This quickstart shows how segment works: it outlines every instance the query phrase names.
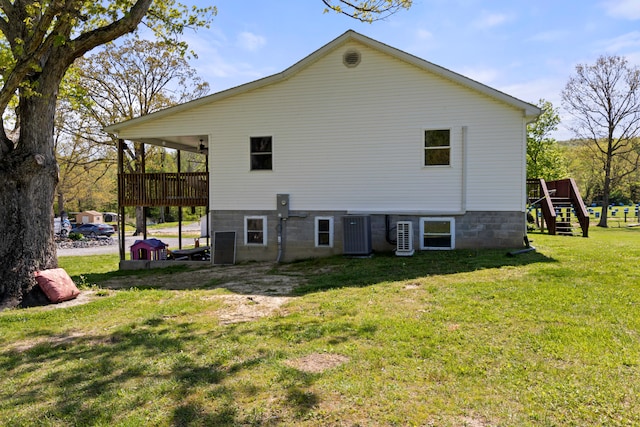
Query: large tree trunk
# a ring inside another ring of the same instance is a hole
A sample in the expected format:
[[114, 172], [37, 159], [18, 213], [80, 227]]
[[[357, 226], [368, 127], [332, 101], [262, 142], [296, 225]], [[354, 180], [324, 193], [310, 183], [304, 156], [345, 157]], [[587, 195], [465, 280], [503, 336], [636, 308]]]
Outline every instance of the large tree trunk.
[[58, 179], [58, 170], [53, 148], [53, 128], [56, 97], [35, 96], [21, 99], [19, 111], [21, 117], [20, 140], [15, 149], [0, 161], [0, 309], [18, 305], [26, 293], [35, 285], [34, 272], [40, 270], [57, 266], [56, 248], [53, 236], [53, 200]]

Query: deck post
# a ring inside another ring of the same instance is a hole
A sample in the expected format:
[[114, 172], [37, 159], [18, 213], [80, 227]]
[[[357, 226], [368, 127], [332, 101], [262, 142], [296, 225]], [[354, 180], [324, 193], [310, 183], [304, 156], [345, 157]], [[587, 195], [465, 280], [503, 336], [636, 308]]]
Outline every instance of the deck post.
[[[178, 198], [182, 197], [182, 190], [181, 173], [181, 150], [177, 150], [177, 171], [178, 193]], [[182, 205], [178, 205], [178, 228], [179, 248], [181, 251], [182, 247]]]
[[[117, 223], [118, 224], [119, 242], [119, 246], [120, 262], [125, 260], [125, 207], [121, 202], [122, 198], [121, 194], [118, 195], [119, 205], [119, 215]], [[118, 188], [119, 193], [123, 191], [121, 183], [124, 178], [123, 176], [124, 170], [124, 139], [118, 139], [117, 161], [118, 175], [118, 179], [119, 183]]]
[[[148, 238], [147, 233], [147, 209], [145, 205], [141, 207], [143, 219], [143, 239], [145, 240]], [[146, 174], [146, 152], [145, 145], [144, 142], [141, 146], [141, 172], [143, 175]], [[145, 190], [143, 186], [143, 194], [147, 191]]]

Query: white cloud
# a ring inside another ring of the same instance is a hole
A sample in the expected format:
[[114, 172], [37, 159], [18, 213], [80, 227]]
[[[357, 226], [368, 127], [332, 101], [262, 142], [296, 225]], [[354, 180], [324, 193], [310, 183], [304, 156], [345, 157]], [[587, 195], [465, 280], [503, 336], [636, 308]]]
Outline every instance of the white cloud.
[[607, 0], [603, 5], [608, 15], [613, 17], [618, 18], [629, 20], [640, 20], [640, 2], [637, 0]]
[[609, 52], [619, 52], [630, 48], [634, 49], [640, 47], [640, 31], [633, 31], [628, 33], [627, 33], [611, 39], [601, 41], [602, 48]]
[[503, 24], [511, 20], [510, 16], [506, 14], [496, 13], [490, 13], [484, 12], [481, 17], [473, 22], [473, 26], [480, 29], [487, 29], [495, 27]]
[[497, 69], [485, 67], [467, 67], [460, 70], [460, 74], [461, 74], [471, 79], [486, 85], [491, 85], [500, 75], [500, 71]]
[[212, 93], [252, 81], [274, 73], [273, 68], [246, 62], [244, 57], [238, 55], [237, 43], [230, 42], [228, 37], [220, 30], [211, 29], [192, 33], [184, 34], [189, 45], [197, 54], [199, 58], [190, 60], [190, 64], [195, 68], [200, 76], [210, 84]]
[[255, 51], [267, 44], [266, 43], [266, 38], [262, 36], [257, 35], [250, 32], [243, 32], [238, 35], [237, 43], [242, 49], [250, 51]]
[[433, 38], [433, 34], [429, 31], [424, 29], [418, 29], [415, 34], [416, 34], [417, 39], [422, 41], [429, 40]]
[[561, 122], [556, 131], [551, 134], [552, 137], [559, 141], [572, 139], [573, 135], [569, 128], [572, 118], [562, 107], [561, 97], [561, 93], [566, 83], [565, 77], [559, 75], [556, 77], [542, 78], [498, 87], [498, 89], [521, 100], [536, 105], [541, 98], [551, 102], [555, 108], [559, 108]]

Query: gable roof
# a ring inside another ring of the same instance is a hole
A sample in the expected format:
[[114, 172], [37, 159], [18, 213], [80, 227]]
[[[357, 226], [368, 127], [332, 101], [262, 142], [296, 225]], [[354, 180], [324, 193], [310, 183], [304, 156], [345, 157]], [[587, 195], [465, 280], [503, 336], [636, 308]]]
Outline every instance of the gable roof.
[[285, 80], [307, 67], [329, 52], [350, 41], [356, 41], [365, 45], [451, 81], [523, 111], [523, 117], [528, 121], [533, 121], [542, 112], [538, 107], [447, 69], [363, 35], [352, 30], [348, 30], [340, 36], [283, 71], [279, 73], [238, 86], [143, 116], [108, 126], [103, 129], [107, 133], [121, 134], [126, 139], [126, 129], [146, 122], [155, 120], [240, 94]]

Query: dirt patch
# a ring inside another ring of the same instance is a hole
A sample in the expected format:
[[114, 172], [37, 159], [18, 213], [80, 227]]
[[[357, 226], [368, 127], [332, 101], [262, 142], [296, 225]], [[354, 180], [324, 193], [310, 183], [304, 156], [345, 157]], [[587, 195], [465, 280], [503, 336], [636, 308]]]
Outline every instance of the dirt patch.
[[205, 298], [224, 301], [224, 308], [213, 313], [220, 318], [221, 324], [230, 324], [255, 320], [263, 317], [280, 314], [287, 314], [280, 308], [294, 297], [290, 296], [295, 288], [307, 282], [301, 274], [294, 274], [281, 268], [282, 273], [274, 273], [274, 265], [270, 263], [255, 263], [255, 264], [220, 267], [208, 267], [164, 274], [160, 273], [150, 276], [126, 276], [112, 279], [100, 283], [101, 290], [83, 290], [77, 298], [62, 303], [43, 306], [41, 310], [50, 310], [75, 306], [88, 303], [113, 294], [119, 290], [134, 288], [147, 288], [175, 290], [202, 289], [217, 289], [222, 288], [231, 291], [233, 295], [212, 295]]
[[218, 295], [207, 297], [207, 299], [223, 300], [225, 307], [215, 312], [223, 325], [251, 321], [264, 317], [274, 315], [286, 315], [286, 312], [280, 308], [292, 298], [290, 297], [254, 295]]
[[286, 361], [285, 364], [290, 367], [308, 373], [320, 373], [346, 363], [350, 360], [348, 357], [338, 354], [322, 353], [314, 353], [303, 357]]
[[103, 288], [113, 289], [148, 288], [179, 290], [192, 289], [210, 289], [223, 288], [235, 293], [250, 295], [268, 295], [277, 296], [290, 295], [296, 287], [307, 282], [301, 274], [294, 274], [283, 268], [278, 268], [278, 273], [274, 272], [274, 263], [253, 263], [243, 265], [206, 267], [197, 269], [150, 276], [129, 276], [111, 279], [99, 284]]

